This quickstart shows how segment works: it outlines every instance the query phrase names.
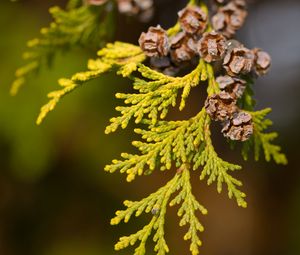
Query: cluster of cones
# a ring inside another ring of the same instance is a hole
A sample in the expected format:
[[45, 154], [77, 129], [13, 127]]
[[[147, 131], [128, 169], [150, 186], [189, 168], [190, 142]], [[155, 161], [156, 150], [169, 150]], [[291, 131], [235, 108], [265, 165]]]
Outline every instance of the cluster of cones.
[[253, 49], [247, 49], [243, 44], [231, 38], [235, 33], [243, 24], [247, 15], [245, 0], [233, 0], [229, 1], [221, 0], [215, 0], [215, 12], [209, 21], [209, 14], [200, 7], [194, 5], [190, 5], [182, 10], [178, 14], [178, 21], [180, 25], [180, 31], [174, 35], [169, 35], [168, 32], [159, 26], [155, 27], [150, 27], [146, 33], [142, 33], [139, 40], [140, 47], [149, 58], [153, 67], [162, 71], [167, 74], [171, 75], [175, 73], [175, 70], [188, 63], [192, 63], [194, 59], [201, 58], [207, 62], [221, 67], [221, 75], [216, 80], [220, 87], [221, 92], [208, 97], [205, 103], [205, 107], [207, 112], [213, 120], [222, 122], [223, 127], [222, 132], [224, 136], [234, 140], [244, 141], [250, 138], [253, 132], [252, 118], [250, 114], [241, 110], [238, 106], [238, 99], [243, 96], [247, 83], [244, 78], [248, 76], [254, 77], [266, 74], [270, 67], [271, 61], [269, 54], [257, 48]]
[[[205, 61], [219, 67], [221, 75], [216, 80], [220, 87], [221, 92], [208, 97], [205, 103], [205, 107], [207, 112], [213, 120], [221, 122], [223, 126], [222, 133], [232, 140], [237, 140], [244, 141], [250, 138], [253, 132], [252, 118], [250, 114], [241, 110], [238, 106], [238, 100], [242, 98], [247, 84], [245, 77], [254, 77], [266, 74], [270, 67], [271, 61], [269, 54], [257, 48], [253, 49], [248, 49], [241, 43], [232, 39], [238, 29], [242, 27], [247, 16], [246, 4], [246, 0], [215, 0], [210, 13], [207, 10], [196, 5], [189, 5], [178, 13], [178, 23], [180, 27], [176, 32], [163, 30], [162, 26], [150, 27], [147, 32], [143, 32], [139, 39], [139, 44], [145, 55], [149, 57], [151, 66], [153, 68], [161, 71], [168, 75], [174, 75], [180, 70], [188, 65], [192, 65], [201, 58]], [[152, 16], [153, 10], [153, 0], [116, 0], [120, 12], [129, 15], [140, 15], [147, 19]], [[86, 4], [93, 5], [104, 5], [109, 0], [85, 0]]]

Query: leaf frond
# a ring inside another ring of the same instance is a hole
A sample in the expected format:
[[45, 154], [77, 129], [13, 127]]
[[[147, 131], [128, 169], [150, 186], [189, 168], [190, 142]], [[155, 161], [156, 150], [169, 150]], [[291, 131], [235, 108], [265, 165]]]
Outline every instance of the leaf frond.
[[280, 164], [287, 165], [288, 161], [284, 153], [281, 152], [281, 147], [272, 143], [278, 137], [278, 133], [274, 132], [267, 133], [266, 130], [273, 124], [271, 120], [266, 118], [266, 117], [271, 111], [270, 107], [262, 110], [254, 112], [248, 112], [252, 115], [254, 127], [254, 135], [249, 141], [245, 143], [242, 150], [242, 154], [245, 160], [248, 160], [248, 155], [252, 147], [254, 148], [254, 158], [257, 162], [260, 158], [261, 152], [263, 152], [266, 161], [269, 162], [273, 159], [276, 164]]
[[149, 130], [139, 129], [135, 129], [136, 133], [141, 135], [144, 141], [135, 141], [131, 143], [139, 150], [140, 154], [135, 155], [124, 153], [121, 154], [122, 160], [113, 160], [112, 164], [105, 167], [105, 170], [112, 173], [118, 171], [127, 174], [127, 181], [133, 181], [137, 175], [150, 174], [157, 168], [163, 171], [171, 169], [172, 165], [172, 162], [175, 162], [175, 166], [178, 167], [185, 163], [189, 163], [195, 154], [199, 150], [199, 146], [203, 140], [203, 131], [206, 114], [204, 107], [196, 116], [188, 120], [178, 121], [160, 121], [155, 125], [149, 124]]
[[175, 192], [180, 188], [180, 182], [179, 184], [180, 175], [176, 174], [172, 180], [168, 182], [165, 186], [161, 187], [158, 191], [139, 201], [134, 202], [130, 201], [125, 201], [124, 204], [127, 208], [126, 210], [116, 212], [116, 217], [111, 220], [111, 224], [114, 225], [119, 224], [121, 221], [128, 222], [132, 215], [139, 216], [144, 212], [147, 213], [152, 213], [152, 217], [151, 222], [147, 225], [141, 230], [136, 233], [129, 236], [121, 237], [119, 241], [115, 246], [116, 250], [124, 249], [130, 245], [134, 245], [139, 239], [140, 243], [139, 245], [135, 250], [135, 255], [140, 255], [145, 254], [145, 249], [146, 242], [153, 231], [155, 232], [153, 239], [156, 244], [154, 249], [158, 254], [163, 255], [169, 252], [169, 249], [166, 243], [165, 238], [164, 223], [165, 225], [165, 216], [170, 197]]
[[[203, 214], [207, 214], [207, 210], [198, 202], [191, 192], [190, 173], [188, 165], [184, 164], [180, 170], [176, 174], [167, 184], [154, 193], [139, 201], [134, 202], [125, 200], [124, 205], [128, 208], [124, 210], [116, 212], [116, 217], [111, 220], [111, 225], [118, 225], [121, 221], [128, 222], [133, 214], [137, 217], [141, 215], [144, 212], [153, 214], [150, 223], [134, 234], [120, 238], [118, 243], [115, 245], [115, 249], [119, 250], [135, 245], [138, 241], [140, 242], [138, 246], [135, 250], [135, 255], [141, 255], [146, 253], [146, 242], [154, 231], [153, 240], [155, 243], [154, 250], [156, 254], [163, 255], [169, 252], [169, 249], [165, 239], [165, 220], [167, 208], [168, 205], [173, 206], [177, 204], [182, 204], [178, 212], [178, 216], [181, 217], [180, 226], [190, 225], [188, 231], [184, 237], [185, 240], [190, 240], [191, 242], [190, 249], [193, 255], [199, 254], [199, 247], [201, 244], [198, 234], [204, 230], [196, 215], [196, 211], [199, 211]], [[179, 191], [178, 195], [170, 202], [171, 195]]]
[[173, 77], [165, 75], [142, 64], [139, 64], [137, 70], [142, 77], [143, 78], [133, 77], [133, 88], [138, 92], [133, 94], [117, 93], [116, 97], [123, 100], [126, 105], [117, 107], [116, 110], [121, 113], [121, 116], [115, 117], [110, 120], [111, 124], [107, 127], [105, 132], [108, 134], [116, 131], [119, 127], [126, 128], [131, 119], [135, 119], [135, 123], [140, 123], [145, 118], [149, 118], [154, 126], [159, 119], [164, 119], [167, 115], [170, 106], [175, 107], [176, 105], [176, 100], [180, 90], [182, 91], [179, 109], [183, 110], [185, 106], [186, 100], [192, 88], [198, 85], [202, 79], [204, 82], [207, 78], [206, 63], [201, 59], [199, 65], [190, 73], [182, 77]]
[[173, 205], [181, 204], [177, 214], [181, 219], [179, 225], [184, 226], [189, 225], [188, 231], [186, 233], [183, 240], [190, 240], [191, 244], [190, 245], [190, 250], [193, 255], [199, 254], [199, 248], [202, 244], [198, 234], [204, 231], [204, 227], [200, 222], [196, 214], [197, 211], [200, 211], [203, 215], [207, 215], [207, 209], [202, 206], [196, 199], [192, 192], [192, 188], [190, 178], [189, 166], [185, 165], [183, 166], [187, 169], [181, 169], [182, 173], [182, 177], [179, 182], [182, 188], [178, 195], [170, 202], [170, 206], [175, 206]]
[[197, 170], [201, 165], [203, 168], [200, 176], [200, 180], [204, 180], [207, 176], [207, 184], [210, 185], [215, 182], [217, 183], [217, 189], [218, 193], [222, 193], [224, 183], [227, 187], [228, 193], [229, 198], [235, 198], [239, 207], [247, 207], [247, 204], [245, 200], [246, 195], [237, 188], [242, 186], [242, 182], [236, 179], [228, 173], [231, 171], [241, 170], [241, 166], [230, 163], [225, 161], [219, 157], [215, 150], [211, 140], [210, 133], [210, 119], [206, 117], [205, 128], [205, 144], [202, 150], [199, 150], [197, 154], [195, 154], [193, 159], [194, 165], [194, 170]]

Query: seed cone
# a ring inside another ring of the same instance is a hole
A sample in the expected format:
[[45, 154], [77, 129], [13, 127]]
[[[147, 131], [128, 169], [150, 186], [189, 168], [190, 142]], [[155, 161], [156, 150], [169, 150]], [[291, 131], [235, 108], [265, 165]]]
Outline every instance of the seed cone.
[[152, 8], [153, 2], [153, 0], [117, 0], [118, 8], [120, 13], [122, 13], [132, 15], [137, 14], [138, 12], [146, 10]]
[[155, 27], [151, 27], [149, 28], [147, 33], [142, 33], [139, 39], [139, 44], [141, 48], [148, 57], [160, 57], [167, 56], [169, 51], [169, 47], [168, 38], [165, 30], [163, 29], [159, 26]]
[[223, 62], [223, 66], [229, 75], [234, 76], [241, 74], [247, 74], [251, 72], [254, 64], [254, 56], [253, 52], [248, 49], [244, 47], [238, 47], [240, 48], [235, 48], [227, 53], [225, 57]]
[[198, 46], [198, 50], [200, 55], [205, 61], [211, 63], [209, 62], [220, 60], [222, 59], [225, 53], [226, 47], [225, 43], [226, 41], [225, 37], [221, 34], [216, 32], [212, 32], [208, 33], [205, 33], [200, 41]]
[[232, 115], [237, 111], [236, 100], [228, 93], [224, 91], [220, 92], [222, 93], [212, 95], [212, 96], [208, 97], [205, 103], [205, 107], [206, 111], [213, 120], [220, 121], [224, 121], [231, 118]]
[[255, 64], [255, 71], [257, 75], [261, 76], [266, 74], [269, 70], [271, 66], [271, 59], [270, 55], [266, 52], [256, 48], [256, 49], [253, 50], [255, 57], [254, 66]]
[[196, 6], [189, 6], [182, 10], [178, 13], [179, 19], [180, 24], [182, 28], [186, 33], [194, 35], [201, 35], [205, 30], [207, 26], [207, 14], [200, 8]]
[[226, 92], [230, 94], [233, 98], [241, 98], [246, 88], [246, 81], [238, 78], [236, 77], [232, 77], [228, 75], [224, 75], [226, 76], [221, 76], [217, 77], [216, 82], [218, 83], [221, 90]]
[[228, 4], [223, 7], [219, 8], [217, 13], [212, 17], [212, 23], [213, 29], [221, 33], [228, 38], [231, 38], [236, 32], [239, 28], [241, 28], [244, 23], [247, 16], [247, 12], [245, 9], [245, 1], [240, 0], [236, 0], [236, 1], [229, 2]]
[[231, 119], [224, 122], [224, 125], [222, 131], [223, 135], [228, 138], [232, 140], [241, 141], [245, 141], [249, 139], [253, 133], [253, 129], [252, 116], [249, 114], [241, 111], [239, 112], [234, 113]]
[[197, 53], [197, 46], [195, 41], [194, 38], [183, 32], [181, 32], [176, 35], [170, 39], [170, 41], [171, 57], [173, 62], [178, 63], [191, 60]]

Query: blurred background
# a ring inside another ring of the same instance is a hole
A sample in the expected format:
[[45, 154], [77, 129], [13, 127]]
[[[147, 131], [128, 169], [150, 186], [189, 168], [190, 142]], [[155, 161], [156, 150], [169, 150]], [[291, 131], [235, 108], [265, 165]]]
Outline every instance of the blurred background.
[[[108, 75], [76, 91], [64, 99], [54, 112], [50, 114], [42, 126], [36, 126], [35, 121], [41, 105], [46, 102], [46, 93], [57, 88], [57, 79], [85, 69], [87, 59], [95, 56], [95, 52], [77, 49], [67, 54], [58, 56], [52, 69], [43, 71], [29, 82], [16, 97], [10, 97], [8, 93], [15, 69], [22, 64], [21, 55], [28, 40], [38, 36], [40, 28], [47, 25], [51, 19], [47, 11], [53, 5], [65, 6], [65, 1], [56, 1], [23, 0], [15, 3], [1, 0], [0, 5], [0, 177], [0, 255], [66, 255], [133, 254], [128, 250], [116, 253], [112, 247], [120, 236], [135, 233], [148, 219], [148, 215], [132, 222], [115, 227], [109, 226], [109, 220], [121, 206], [124, 199], [137, 200], [154, 191], [168, 180], [171, 175], [157, 172], [150, 177], [142, 177], [130, 184], [126, 183], [123, 175], [105, 173], [102, 168], [114, 158], [118, 158], [121, 151], [134, 151], [129, 142], [134, 138], [130, 129], [107, 136], [103, 133], [110, 117], [115, 115], [114, 108], [120, 102], [113, 97], [116, 92], [129, 90], [130, 85], [127, 81]], [[273, 67], [268, 76], [259, 79], [255, 85], [255, 97], [258, 101], [257, 109], [271, 106], [274, 110], [270, 117], [275, 123], [274, 130], [279, 131], [281, 137], [276, 141], [284, 148], [289, 160], [289, 165], [285, 167], [251, 160], [244, 162], [238, 152], [232, 151], [216, 136], [215, 142], [219, 151], [228, 161], [243, 164], [243, 170], [235, 175], [244, 182], [243, 190], [248, 194], [248, 209], [238, 208], [234, 201], [229, 201], [225, 193], [218, 196], [215, 186], [207, 187], [205, 183], [198, 180], [199, 173], [194, 173], [194, 193], [209, 211], [208, 215], [200, 218], [206, 229], [202, 237], [203, 245], [201, 254], [220, 255], [300, 255], [300, 185], [299, 148], [300, 102], [299, 98], [300, 62], [300, 0], [264, 0], [250, 2], [250, 12], [247, 23], [237, 37], [249, 47], [261, 47], [270, 53], [273, 59]], [[184, 6], [185, 0], [156, 0], [157, 12], [150, 24], [160, 24], [166, 28], [175, 22], [177, 11]], [[167, 236], [172, 255], [188, 254], [187, 243], [182, 240], [183, 230], [179, 228], [175, 210], [170, 211], [166, 228]], [[140, 33], [149, 26], [129, 18], [117, 17], [116, 39], [136, 43]], [[199, 101], [196, 89], [189, 102], [190, 107], [184, 114], [189, 115], [198, 110]], [[154, 254], [149, 248], [149, 255]]]

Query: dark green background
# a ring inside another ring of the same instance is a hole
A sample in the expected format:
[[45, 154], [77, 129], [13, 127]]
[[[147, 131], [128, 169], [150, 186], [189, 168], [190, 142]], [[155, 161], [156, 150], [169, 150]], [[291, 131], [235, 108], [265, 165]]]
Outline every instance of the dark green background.
[[[131, 87], [129, 82], [110, 75], [86, 85], [64, 99], [39, 128], [34, 124], [41, 105], [46, 102], [46, 93], [57, 88], [57, 79], [85, 69], [87, 59], [95, 56], [95, 52], [77, 49], [67, 54], [57, 56], [53, 69], [43, 71], [23, 88], [17, 97], [10, 97], [8, 93], [15, 69], [22, 64], [21, 55], [27, 40], [37, 36], [40, 28], [47, 25], [51, 19], [46, 9], [55, 4], [64, 5], [64, 1], [46, 1], [30, 0], [13, 3], [1, 0], [0, 5], [0, 192], [0, 255], [105, 255], [114, 254], [113, 245], [121, 235], [132, 233], [142, 227], [149, 218], [145, 216], [126, 225], [111, 227], [108, 222], [116, 210], [122, 207], [123, 199], [137, 200], [154, 191], [168, 180], [173, 173], [156, 173], [150, 177], [141, 177], [135, 183], [127, 184], [124, 177], [118, 174], [111, 175], [103, 171], [104, 166], [123, 151], [133, 151], [130, 145], [133, 135], [130, 129], [107, 136], [103, 133], [110, 117], [116, 114], [113, 109], [120, 102], [113, 98], [116, 91], [126, 91]], [[201, 218], [206, 230], [202, 236], [204, 244], [201, 254], [218, 255], [300, 255], [300, 205], [299, 128], [300, 32], [300, 1], [252, 1], [248, 22], [238, 36], [249, 47], [259, 46], [270, 52], [273, 58], [273, 68], [268, 76], [259, 80], [255, 86], [258, 108], [269, 106], [274, 110], [271, 116], [275, 123], [274, 127], [281, 135], [278, 141], [284, 148], [290, 162], [287, 167], [250, 161], [246, 163], [242, 161], [238, 151], [230, 151], [218, 134], [214, 139], [219, 152], [225, 159], [244, 165], [243, 171], [236, 174], [244, 183], [244, 189], [248, 195], [249, 209], [239, 209], [233, 201], [228, 200], [226, 194], [218, 195], [215, 186], [207, 187], [205, 183], [198, 180], [199, 173], [195, 172], [193, 176], [194, 193], [209, 210], [209, 214]], [[179, 228], [175, 210], [169, 212], [166, 229], [171, 255], [188, 254], [187, 245], [182, 239], [183, 230]], [[158, 10], [152, 24], [161, 23], [165, 28], [176, 20], [176, 12], [184, 5], [184, 1], [166, 0], [156, 2]], [[139, 24], [136, 20], [117, 17], [117, 39], [136, 43], [139, 34], [149, 25]], [[181, 116], [189, 116], [198, 110], [201, 90], [194, 90], [187, 109]], [[117, 254], [133, 254], [128, 250]], [[178, 117], [174, 111], [172, 117]]]

